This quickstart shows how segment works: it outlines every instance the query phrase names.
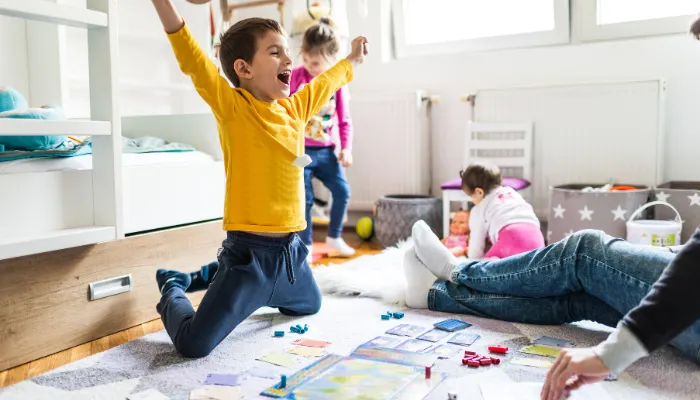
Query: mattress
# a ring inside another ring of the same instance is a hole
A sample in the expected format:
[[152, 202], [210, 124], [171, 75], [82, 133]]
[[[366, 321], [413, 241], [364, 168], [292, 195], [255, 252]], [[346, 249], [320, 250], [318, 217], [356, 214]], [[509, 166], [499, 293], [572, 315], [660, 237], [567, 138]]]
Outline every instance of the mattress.
[[[44, 172], [55, 171], [88, 170], [92, 169], [92, 154], [72, 157], [48, 158], [33, 158], [16, 160], [12, 161], [0, 162], [0, 174], [14, 174]], [[213, 156], [197, 151], [188, 151], [186, 152], [129, 153], [122, 154], [122, 159], [123, 167], [128, 167], [152, 165], [175, 164], [189, 164], [210, 163], [215, 162]]]

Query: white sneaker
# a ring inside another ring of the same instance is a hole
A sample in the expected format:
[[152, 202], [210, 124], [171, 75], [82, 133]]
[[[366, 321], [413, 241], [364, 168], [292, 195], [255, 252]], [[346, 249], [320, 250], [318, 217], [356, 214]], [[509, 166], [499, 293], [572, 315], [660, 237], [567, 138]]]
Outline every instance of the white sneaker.
[[327, 244], [340, 253], [340, 256], [347, 257], [353, 256], [356, 250], [351, 247], [341, 238], [334, 238], [326, 237], [326, 244]]

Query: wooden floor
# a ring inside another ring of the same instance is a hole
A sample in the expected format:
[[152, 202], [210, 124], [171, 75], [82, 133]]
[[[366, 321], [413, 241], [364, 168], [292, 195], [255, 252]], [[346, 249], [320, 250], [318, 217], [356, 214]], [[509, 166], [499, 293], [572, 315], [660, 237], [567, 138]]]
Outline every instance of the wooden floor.
[[[134, 340], [145, 335], [159, 331], [164, 328], [161, 320], [155, 320], [131, 328], [49, 356], [38, 360], [27, 363], [5, 371], [0, 372], [0, 388], [12, 385], [29, 378], [37, 376], [64, 365], [104, 351], [129, 341]], [[354, 258], [364, 255], [377, 253], [381, 249], [380, 245], [374, 242], [361, 242], [356, 235], [344, 234], [345, 239], [349, 245], [357, 249], [357, 253]], [[339, 258], [326, 258], [318, 261], [314, 265], [325, 265], [333, 263], [341, 263], [350, 260]]]

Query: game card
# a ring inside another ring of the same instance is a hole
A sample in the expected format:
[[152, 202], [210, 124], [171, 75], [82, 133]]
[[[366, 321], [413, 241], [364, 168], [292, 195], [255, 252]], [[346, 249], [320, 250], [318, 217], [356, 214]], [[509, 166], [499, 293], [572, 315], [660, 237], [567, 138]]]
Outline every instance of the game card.
[[409, 339], [396, 347], [396, 349], [413, 352], [419, 352], [425, 349], [431, 345], [425, 341], [413, 339]]
[[296, 364], [296, 358], [294, 355], [286, 353], [276, 353], [272, 352], [274, 353], [269, 353], [257, 359], [258, 360], [285, 367], [290, 367]]
[[320, 348], [329, 346], [331, 343], [326, 341], [309, 339], [298, 339], [294, 341], [293, 340], [292, 344], [309, 347], [320, 347]]
[[299, 355], [306, 357], [321, 357], [327, 353], [321, 348], [315, 347], [310, 347], [296, 346], [288, 350], [289, 353]]
[[273, 367], [260, 365], [261, 366], [255, 366], [247, 371], [246, 372], [249, 376], [267, 379], [278, 379], [283, 370], [279, 369]]
[[239, 386], [245, 378], [241, 375], [229, 374], [208, 374], [208, 375], [204, 383], [207, 385], [212, 385], [235, 386]]
[[362, 346], [378, 347], [391, 348], [402, 341], [398, 338], [384, 336], [379, 336], [363, 344]]
[[434, 354], [438, 356], [438, 358], [445, 359], [450, 358], [463, 350], [458, 346], [450, 344], [442, 344], [434, 346], [426, 351], [424, 353]]
[[572, 347], [573, 343], [566, 340], [556, 338], [547, 336], [539, 336], [532, 341], [532, 343], [537, 344], [548, 346], [561, 347]]
[[243, 394], [241, 388], [238, 386], [228, 386], [208, 385], [191, 391], [190, 396], [190, 400], [209, 400], [213, 399], [218, 400], [236, 400], [242, 398]]
[[437, 342], [441, 340], [450, 334], [449, 332], [441, 330], [435, 329], [434, 329], [425, 333], [418, 337], [417, 338], [417, 339], [422, 340], [433, 342]]
[[520, 349], [520, 352], [527, 354], [539, 355], [549, 357], [557, 357], [561, 350], [556, 348], [552, 348], [540, 345], [531, 345]]
[[516, 358], [511, 361], [511, 364], [521, 365], [542, 368], [549, 368], [554, 364], [551, 362], [537, 359], [525, 358]]
[[461, 333], [457, 333], [446, 342], [448, 343], [465, 346], [470, 346], [477, 340], [482, 337], [477, 334], [471, 333], [467, 333], [463, 332]]
[[387, 331], [385, 333], [400, 336], [407, 336], [411, 337], [419, 334], [425, 331], [425, 328], [419, 326], [407, 324], [402, 324]]

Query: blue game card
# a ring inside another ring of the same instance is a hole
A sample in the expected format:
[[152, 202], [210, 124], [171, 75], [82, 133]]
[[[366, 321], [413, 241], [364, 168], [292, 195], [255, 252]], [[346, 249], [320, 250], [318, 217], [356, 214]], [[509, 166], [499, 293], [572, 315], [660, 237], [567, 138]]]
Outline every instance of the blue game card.
[[471, 333], [466, 333], [458, 333], [448, 340], [447, 343], [450, 343], [465, 346], [469, 346], [473, 344], [477, 340], [481, 337], [480, 335]]
[[379, 336], [363, 344], [362, 346], [376, 347], [393, 348], [396, 344], [400, 343], [402, 339], [394, 337]]
[[444, 331], [436, 329], [433, 329], [417, 337], [417, 339], [432, 342], [437, 342], [449, 335], [449, 332]]
[[539, 336], [533, 340], [533, 343], [548, 346], [558, 347], [562, 348], [567, 347], [572, 347], [573, 343], [566, 340], [556, 338], [547, 336]]

